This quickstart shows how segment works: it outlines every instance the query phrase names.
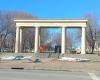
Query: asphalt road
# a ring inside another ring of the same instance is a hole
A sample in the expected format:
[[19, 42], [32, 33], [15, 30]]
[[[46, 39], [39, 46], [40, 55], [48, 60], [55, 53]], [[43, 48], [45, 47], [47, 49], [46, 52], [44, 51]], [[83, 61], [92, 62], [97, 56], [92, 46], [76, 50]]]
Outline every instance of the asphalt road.
[[100, 73], [99, 72], [97, 73], [93, 73], [79, 72], [72, 72], [58, 71], [45, 71], [31, 70], [0, 70], [0, 80], [100, 80]]

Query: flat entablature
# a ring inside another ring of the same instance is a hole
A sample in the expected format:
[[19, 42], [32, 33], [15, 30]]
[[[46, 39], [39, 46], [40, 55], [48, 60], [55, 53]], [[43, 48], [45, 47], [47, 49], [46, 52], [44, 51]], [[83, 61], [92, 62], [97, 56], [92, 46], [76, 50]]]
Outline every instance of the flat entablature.
[[60, 20], [47, 20], [35, 19], [37, 20], [31, 19], [17, 19], [13, 20], [16, 22], [16, 27], [33, 27], [31, 26], [36, 27], [86, 27], [86, 24], [88, 20], [82, 19], [72, 19], [64, 20], [66, 19]]

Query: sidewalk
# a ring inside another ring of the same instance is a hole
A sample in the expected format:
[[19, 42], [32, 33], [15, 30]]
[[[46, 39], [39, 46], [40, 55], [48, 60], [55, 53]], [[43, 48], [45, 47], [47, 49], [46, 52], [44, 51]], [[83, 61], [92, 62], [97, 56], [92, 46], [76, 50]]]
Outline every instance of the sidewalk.
[[20, 60], [6, 61], [1, 61], [0, 64], [0, 69], [5, 69], [18, 68], [22, 68], [30, 70], [55, 70], [70, 71], [82, 71], [89, 72], [100, 71], [100, 62], [73, 62], [63, 61], [59, 61], [56, 59], [41, 59], [42, 62], [40, 63], [33, 63], [32, 61], [24, 60]]
[[[41, 62], [42, 63], [34, 63], [35, 58], [31, 58], [34, 60], [15, 60], [3, 61], [5, 60], [1, 61], [0, 62], [0, 69], [5, 69], [18, 68], [22, 68], [32, 70], [30, 69], [34, 70], [38, 70], [36, 69], [41, 70], [56, 70], [71, 71], [84, 71], [89, 72], [96, 71], [100, 71], [100, 56], [99, 56], [96, 54], [84, 54], [86, 55], [78, 54], [65, 54], [65, 57], [78, 58], [83, 58], [90, 59], [90, 62], [78, 62], [60, 61], [56, 58], [40, 58]], [[30, 56], [34, 55], [30, 53], [31, 54], [16, 54], [9, 53], [5, 54], [1, 54], [0, 56], [9, 56], [14, 55], [12, 56], [19, 55]]]

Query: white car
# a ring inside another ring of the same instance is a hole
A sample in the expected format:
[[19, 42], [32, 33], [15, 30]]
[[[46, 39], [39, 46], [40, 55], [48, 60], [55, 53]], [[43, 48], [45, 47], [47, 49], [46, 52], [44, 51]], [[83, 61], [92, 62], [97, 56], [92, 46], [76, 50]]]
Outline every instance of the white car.
[[7, 56], [9, 57], [1, 57], [1, 60], [12, 60], [16, 57], [12, 56]]

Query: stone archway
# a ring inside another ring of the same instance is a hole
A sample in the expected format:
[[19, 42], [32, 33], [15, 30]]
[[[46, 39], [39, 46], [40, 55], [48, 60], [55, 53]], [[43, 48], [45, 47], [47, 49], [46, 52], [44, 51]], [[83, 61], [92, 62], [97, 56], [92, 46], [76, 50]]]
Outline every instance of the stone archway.
[[62, 55], [65, 54], [65, 46], [66, 38], [65, 38], [66, 36], [65, 31], [66, 33], [66, 28], [71, 28], [69, 27], [77, 28], [81, 28], [82, 30], [81, 45], [81, 54], [85, 54], [86, 53], [85, 50], [85, 32], [86, 24], [88, 20], [82, 19], [74, 19], [66, 20], [68, 19], [64, 20], [66, 19], [62, 20], [45, 20], [47, 19], [43, 20], [45, 19], [41, 20], [42, 19], [38, 20], [40, 19], [35, 20], [29, 19], [17, 19], [13, 20], [16, 22], [16, 38], [15, 49], [15, 53], [17, 53], [21, 52], [22, 38], [22, 28], [29, 27], [35, 27], [35, 53], [38, 53], [39, 39], [39, 28], [43, 27], [41, 28], [53, 27], [51, 28], [56, 27], [62, 28], [62, 32], [61, 43], [61, 53]]

